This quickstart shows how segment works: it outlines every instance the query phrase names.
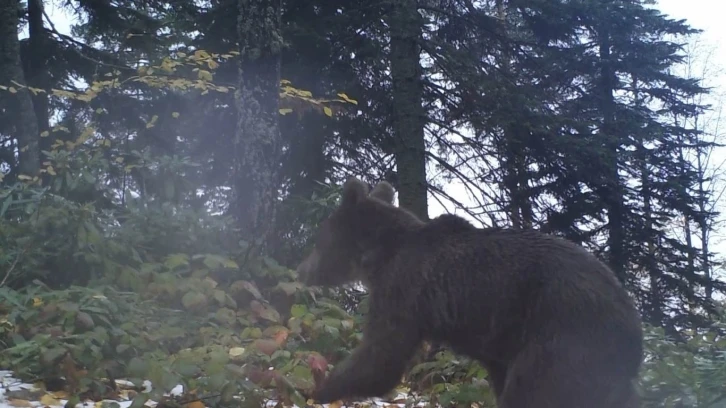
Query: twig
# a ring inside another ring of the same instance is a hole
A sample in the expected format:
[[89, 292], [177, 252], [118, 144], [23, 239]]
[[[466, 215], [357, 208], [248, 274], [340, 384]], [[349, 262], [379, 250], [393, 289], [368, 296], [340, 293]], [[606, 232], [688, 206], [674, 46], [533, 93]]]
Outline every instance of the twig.
[[30, 245], [30, 241], [28, 244], [26, 244], [24, 248], [18, 252], [12, 264], [6, 273], [4, 277], [0, 283], [0, 287], [4, 286], [7, 280], [18, 263], [22, 255], [26, 252]]

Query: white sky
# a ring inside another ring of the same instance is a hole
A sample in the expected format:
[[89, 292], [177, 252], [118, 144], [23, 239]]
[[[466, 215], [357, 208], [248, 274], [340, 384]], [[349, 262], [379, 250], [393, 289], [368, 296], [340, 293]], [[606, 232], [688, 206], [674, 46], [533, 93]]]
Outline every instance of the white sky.
[[[726, 38], [726, 26], [723, 16], [726, 11], [726, 2], [722, 0], [657, 0], [655, 7], [674, 19], [685, 19], [692, 27], [705, 30], [699, 38], [698, 50], [695, 54], [701, 65], [698, 69], [708, 68], [708, 81], [704, 84], [714, 88], [715, 97], [709, 99], [718, 112], [721, 105], [720, 95], [726, 95], [726, 63], [726, 46], [721, 40]], [[72, 22], [68, 13], [50, 4], [56, 1], [49, 2], [47, 12], [57, 30], [65, 34], [70, 34], [70, 26]], [[713, 238], [714, 250], [726, 255], [726, 224], [715, 231]], [[460, 185], [451, 184], [446, 187], [446, 192], [466, 204], [472, 203]], [[435, 216], [448, 211], [435, 200], [429, 199], [430, 216]], [[720, 148], [714, 152], [713, 163], [717, 164], [726, 160], [726, 149]], [[714, 113], [710, 115], [711, 121], [708, 130], [716, 134], [723, 133], [716, 126], [715, 118], [718, 114]], [[726, 209], [726, 196], [719, 203], [719, 209]], [[26, 37], [27, 31], [21, 34]], [[458, 212], [452, 208], [451, 212]]]

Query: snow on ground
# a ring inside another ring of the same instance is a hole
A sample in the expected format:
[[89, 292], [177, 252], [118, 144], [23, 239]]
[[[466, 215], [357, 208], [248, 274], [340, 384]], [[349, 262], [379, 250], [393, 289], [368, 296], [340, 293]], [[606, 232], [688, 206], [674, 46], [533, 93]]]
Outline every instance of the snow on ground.
[[[63, 408], [68, 401], [66, 398], [62, 398], [62, 393], [47, 392], [33, 384], [25, 383], [13, 377], [13, 372], [6, 370], [0, 370], [0, 408], [36, 407]], [[90, 401], [77, 404], [74, 408], [101, 408], [103, 402], [115, 402], [122, 408], [129, 408], [132, 403], [131, 398], [124, 400], [107, 400], [96, 402]], [[385, 402], [379, 399], [374, 399], [370, 401], [356, 406], [375, 407], [395, 407], [393, 406], [404, 407], [404, 403], [393, 403]], [[120, 390], [133, 388], [132, 382], [123, 380], [116, 380]], [[183, 393], [182, 385], [177, 385], [168, 395], [178, 396]], [[340, 407], [345, 405], [326, 404], [315, 406], [322, 407]], [[145, 407], [156, 407], [156, 402], [147, 401]], [[148, 380], [143, 383], [147, 391], [151, 389], [151, 384]], [[271, 407], [276, 405], [277, 401], [269, 401], [266, 406]], [[397, 399], [402, 400], [406, 398], [406, 394], [400, 394]], [[120, 394], [122, 398], [129, 395], [121, 390]], [[415, 406], [425, 406], [422, 402]], [[294, 404], [293, 407], [299, 408]]]

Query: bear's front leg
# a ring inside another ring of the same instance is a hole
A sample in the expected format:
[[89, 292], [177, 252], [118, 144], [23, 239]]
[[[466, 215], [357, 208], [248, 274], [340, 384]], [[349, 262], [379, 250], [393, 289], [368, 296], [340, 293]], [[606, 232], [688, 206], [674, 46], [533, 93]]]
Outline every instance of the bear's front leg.
[[329, 403], [342, 399], [380, 397], [392, 390], [400, 381], [408, 363], [420, 345], [420, 338], [415, 328], [411, 328], [404, 324], [396, 324], [388, 319], [375, 321], [375, 317], [371, 316], [371, 323], [367, 325], [362, 342], [349, 357], [336, 366], [320, 388], [312, 394], [312, 398], [318, 403]]

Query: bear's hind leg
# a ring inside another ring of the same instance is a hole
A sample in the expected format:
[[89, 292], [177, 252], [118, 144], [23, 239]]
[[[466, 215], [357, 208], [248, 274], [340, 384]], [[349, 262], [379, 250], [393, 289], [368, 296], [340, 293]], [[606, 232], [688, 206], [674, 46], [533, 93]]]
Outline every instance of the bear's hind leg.
[[624, 377], [622, 373], [611, 373], [612, 362], [603, 363], [601, 355], [591, 354], [598, 352], [591, 349], [580, 348], [575, 345], [559, 346], [534, 344], [527, 347], [514, 361], [508, 370], [504, 390], [498, 400], [498, 408], [635, 408], [637, 399], [632, 382], [632, 378]]

